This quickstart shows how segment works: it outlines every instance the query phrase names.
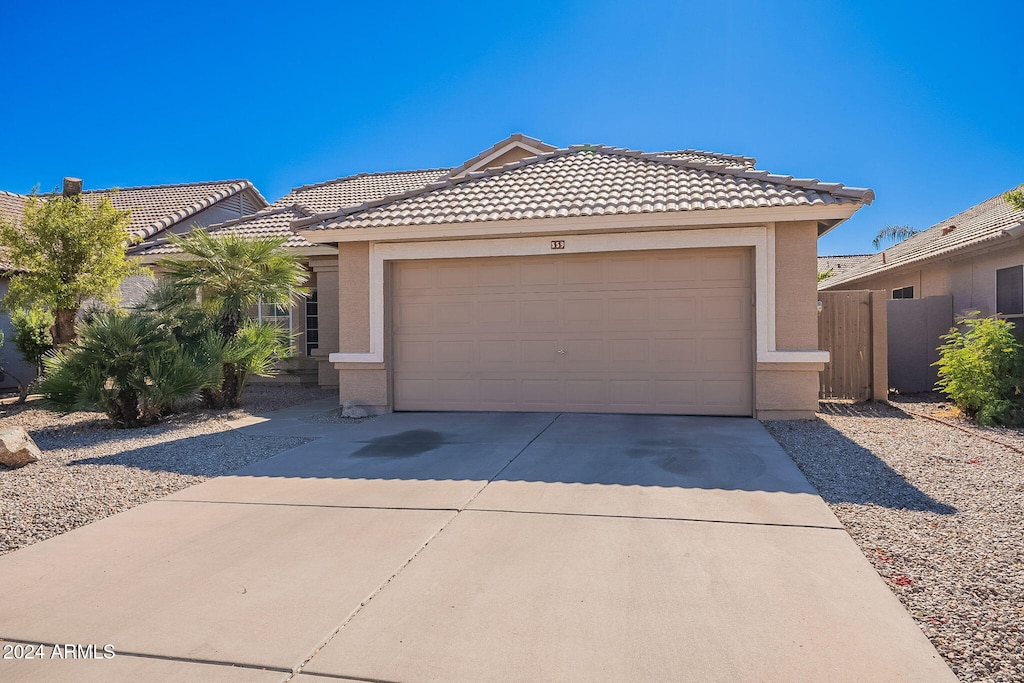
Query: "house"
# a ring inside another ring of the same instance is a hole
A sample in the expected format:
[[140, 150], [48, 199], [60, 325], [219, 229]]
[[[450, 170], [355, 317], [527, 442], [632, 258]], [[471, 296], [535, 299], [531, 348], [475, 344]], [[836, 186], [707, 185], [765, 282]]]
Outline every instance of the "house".
[[1000, 193], [881, 252], [867, 257], [821, 281], [818, 288], [827, 291], [867, 289], [886, 291], [889, 298], [887, 335], [889, 388], [905, 393], [933, 390], [937, 378], [938, 346], [956, 319], [974, 311], [986, 316], [997, 314], [1017, 323], [1016, 334], [1024, 339], [1024, 239], [1024, 212], [1014, 210]]
[[954, 312], [960, 315], [975, 309], [983, 315], [1001, 314], [1010, 317], [1024, 316], [1024, 239], [1024, 213], [1013, 209], [1000, 193], [885, 250], [862, 259], [822, 281], [819, 287], [823, 290], [871, 289], [888, 291], [893, 299], [918, 299], [939, 295], [952, 295]]
[[752, 158], [689, 150], [655, 153], [588, 145], [555, 148], [525, 136], [512, 136], [425, 186], [295, 221], [290, 227], [310, 243], [337, 249], [337, 289], [318, 286], [320, 316], [330, 307], [342, 324], [327, 359], [337, 369], [340, 395], [376, 410], [501, 410], [752, 415], [762, 418], [810, 418], [817, 407], [818, 375], [829, 355], [817, 349], [815, 241], [873, 199], [873, 191], [758, 171]]
[[[116, 209], [133, 211], [128, 228], [129, 234], [144, 244], [158, 240], [169, 232], [178, 233], [185, 232], [195, 225], [207, 226], [257, 211], [268, 206], [267, 202], [255, 187], [247, 180], [224, 181], [133, 187], [82, 191], [81, 195], [85, 200], [107, 198]], [[24, 362], [10, 340], [12, 332], [8, 315], [4, 314], [0, 316], [0, 328], [8, 341], [0, 352], [0, 365], [22, 380], [34, 379], [35, 369]], [[21, 221], [27, 196], [0, 190], [0, 215], [15, 221]], [[122, 288], [125, 297], [130, 300], [141, 297], [147, 278], [135, 277], [128, 280]], [[0, 263], [0, 296], [6, 294], [11, 264]], [[16, 382], [7, 376], [0, 384], [0, 388], [15, 388]], [[66, 183], [78, 188], [81, 181], [66, 179]]]

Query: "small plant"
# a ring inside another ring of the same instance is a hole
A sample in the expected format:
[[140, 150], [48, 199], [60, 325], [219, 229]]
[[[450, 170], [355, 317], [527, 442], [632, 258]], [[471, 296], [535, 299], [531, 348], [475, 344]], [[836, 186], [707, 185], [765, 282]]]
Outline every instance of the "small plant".
[[37, 385], [48, 405], [62, 413], [84, 410], [105, 412], [116, 427], [138, 427], [155, 423], [163, 415], [196, 398], [201, 389], [218, 385], [220, 364], [205, 362], [179, 345], [171, 329], [156, 315], [110, 311], [95, 313], [91, 321], [82, 323], [75, 343], [52, 351], [43, 358], [44, 372]]
[[936, 385], [939, 391], [951, 399], [958, 408], [981, 425], [1018, 425], [1024, 422], [1024, 349], [1013, 335], [1013, 323], [993, 317], [983, 318], [974, 312], [962, 320], [963, 330], [954, 328], [940, 338], [945, 342], [939, 348], [940, 358], [934, 365], [938, 367], [939, 380]]
[[10, 317], [14, 332], [13, 339], [14, 344], [26, 361], [34, 365], [38, 374], [42, 372], [42, 357], [53, 348], [52, 328], [55, 322], [54, 316], [48, 311], [38, 308], [22, 309], [11, 310]]

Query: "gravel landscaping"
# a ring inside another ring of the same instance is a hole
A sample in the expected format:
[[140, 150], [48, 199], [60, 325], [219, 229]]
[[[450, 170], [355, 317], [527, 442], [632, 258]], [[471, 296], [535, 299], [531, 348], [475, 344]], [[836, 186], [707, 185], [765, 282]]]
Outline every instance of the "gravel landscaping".
[[764, 423], [817, 489], [878, 571], [962, 681], [1024, 681], [1024, 429], [978, 428], [933, 395], [894, 397], [891, 405], [823, 403], [816, 420]]
[[227, 411], [197, 411], [173, 417], [149, 428], [125, 430], [111, 428], [104, 415], [93, 413], [75, 413], [64, 417], [41, 408], [37, 401], [22, 405], [0, 405], [0, 428], [24, 427], [44, 453], [44, 460], [13, 470], [0, 466], [0, 554], [26, 546], [271, 456], [310, 440], [302, 437], [246, 436], [231, 429], [229, 421], [336, 395], [336, 390], [254, 384], [246, 390], [243, 409]]

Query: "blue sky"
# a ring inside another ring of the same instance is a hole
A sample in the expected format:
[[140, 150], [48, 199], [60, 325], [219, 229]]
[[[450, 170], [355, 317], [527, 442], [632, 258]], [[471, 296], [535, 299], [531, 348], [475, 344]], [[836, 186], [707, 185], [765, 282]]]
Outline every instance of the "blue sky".
[[271, 202], [295, 186], [360, 172], [456, 165], [514, 131], [556, 144], [601, 143], [650, 151], [691, 147], [752, 156], [768, 171], [874, 188], [877, 201], [819, 241], [821, 254], [869, 252], [877, 229], [893, 222], [923, 228], [1024, 181], [1024, 66], [1018, 33], [1024, 22], [1024, 3], [772, 2], [628, 2], [614, 1], [427, 3], [183, 2], [104, 4], [102, 13], [82, 3], [8, 3], [0, 11], [0, 65], [7, 78], [0, 106], [0, 189], [19, 192], [56, 187], [64, 175], [82, 176], [88, 189], [248, 177]]

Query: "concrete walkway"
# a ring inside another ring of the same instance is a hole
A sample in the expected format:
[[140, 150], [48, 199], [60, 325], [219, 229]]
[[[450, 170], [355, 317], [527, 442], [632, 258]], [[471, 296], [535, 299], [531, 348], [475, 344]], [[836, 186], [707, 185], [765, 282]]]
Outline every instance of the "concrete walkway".
[[[236, 425], [249, 435], [302, 434], [318, 439], [247, 468], [1, 557], [0, 642], [44, 644], [45, 660], [0, 661], [0, 680], [378, 681], [951, 681], [955, 678], [813, 489], [759, 423], [750, 419], [566, 414], [393, 414], [356, 424], [314, 424], [304, 418], [335, 406], [325, 401]], [[54, 643], [114, 646], [114, 659], [51, 659]]]

